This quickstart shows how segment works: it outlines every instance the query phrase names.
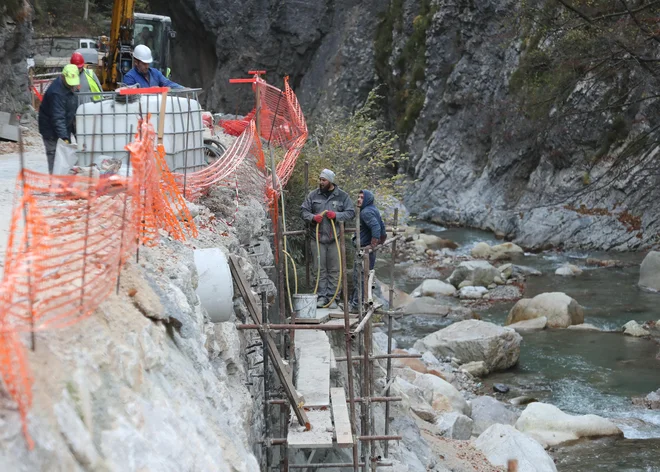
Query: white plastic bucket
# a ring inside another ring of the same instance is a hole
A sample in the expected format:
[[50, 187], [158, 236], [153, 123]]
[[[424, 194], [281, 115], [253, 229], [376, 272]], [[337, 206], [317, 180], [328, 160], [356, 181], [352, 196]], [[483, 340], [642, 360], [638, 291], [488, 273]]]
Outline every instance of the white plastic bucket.
[[311, 319], [316, 318], [316, 307], [318, 298], [316, 294], [296, 294], [292, 295], [293, 309], [296, 318]]
[[222, 322], [229, 321], [233, 312], [233, 283], [227, 259], [224, 253], [218, 248], [194, 249], [194, 259], [199, 278], [199, 282], [196, 291], [202, 305], [206, 310], [212, 322]]

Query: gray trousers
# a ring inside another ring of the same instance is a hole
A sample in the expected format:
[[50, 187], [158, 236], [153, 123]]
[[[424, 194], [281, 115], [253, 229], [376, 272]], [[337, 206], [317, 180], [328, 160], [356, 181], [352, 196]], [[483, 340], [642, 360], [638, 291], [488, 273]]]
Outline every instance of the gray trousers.
[[46, 152], [48, 165], [49, 174], [53, 174], [55, 155], [58, 140], [49, 138], [42, 138], [43, 140]]
[[[333, 242], [328, 244], [319, 243], [320, 249], [320, 275], [318, 289], [317, 293], [319, 298], [324, 297], [330, 300], [333, 296], [337, 288], [340, 267], [339, 266], [339, 256], [336, 243]], [[312, 258], [314, 275], [318, 274], [319, 254], [316, 241], [311, 240], [312, 252]]]

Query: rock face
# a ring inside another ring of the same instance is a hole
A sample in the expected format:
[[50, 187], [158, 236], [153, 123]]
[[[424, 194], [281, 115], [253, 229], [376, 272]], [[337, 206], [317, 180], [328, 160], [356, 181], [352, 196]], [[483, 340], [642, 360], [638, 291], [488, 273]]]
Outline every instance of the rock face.
[[448, 279], [447, 281], [454, 286], [458, 288], [461, 283], [467, 280], [471, 281], [471, 286], [481, 286], [486, 287], [494, 282], [495, 278], [501, 276], [501, 273], [489, 263], [485, 261], [468, 261], [464, 262], [461, 262]]
[[660, 291], [660, 252], [656, 251], [652, 251], [647, 254], [642, 263], [640, 269], [640, 275], [638, 284], [641, 288], [654, 291]]
[[518, 362], [522, 337], [513, 330], [482, 321], [476, 320], [468, 320], [456, 323], [429, 335], [415, 343], [414, 347], [419, 351], [430, 351], [438, 357], [455, 357], [464, 363], [476, 361], [484, 361], [489, 371], [503, 370], [513, 366]]
[[490, 396], [482, 396], [476, 398], [471, 401], [472, 411], [473, 427], [472, 434], [479, 435], [491, 426], [497, 424], [509, 425], [513, 426], [517, 421], [519, 414], [509, 409], [501, 402]]
[[493, 466], [507, 467], [508, 460], [515, 458], [518, 462], [518, 471], [523, 472], [556, 472], [557, 469], [552, 459], [538, 442], [508, 425], [494, 424], [481, 434], [475, 442], [475, 446], [484, 453]]
[[585, 437], [622, 436], [622, 431], [610, 421], [604, 418], [594, 415], [573, 416], [565, 413], [555, 406], [539, 402], [535, 402], [527, 406], [516, 423], [515, 428], [539, 441], [545, 447], [551, 446]]
[[30, 102], [27, 67], [26, 59], [30, 50], [32, 42], [32, 30], [30, 22], [31, 12], [29, 8], [25, 11], [20, 11], [16, 13], [17, 20], [4, 17], [0, 10], [0, 111], [9, 112], [22, 112], [26, 109]]
[[572, 298], [560, 292], [542, 293], [531, 299], [523, 299], [517, 302], [511, 310], [506, 320], [505, 325], [541, 317], [547, 317], [547, 328], [565, 328], [571, 325], [583, 324], [584, 320], [584, 313], [582, 307]]

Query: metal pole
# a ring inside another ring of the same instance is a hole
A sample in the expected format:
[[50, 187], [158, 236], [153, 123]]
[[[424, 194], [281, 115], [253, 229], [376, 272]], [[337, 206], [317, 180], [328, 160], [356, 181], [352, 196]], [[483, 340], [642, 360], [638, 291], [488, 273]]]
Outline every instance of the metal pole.
[[[311, 290], [310, 269], [309, 250], [310, 252], [309, 241], [309, 232], [304, 230], [304, 259], [305, 263], [306, 285], [308, 291]], [[309, 193], [309, 161], [304, 161], [304, 193], [305, 199]]]
[[[371, 386], [372, 380], [370, 356], [371, 356], [371, 345], [372, 329], [370, 323], [367, 321], [363, 333], [364, 342], [363, 363], [363, 398], [371, 398]], [[361, 432], [363, 436], [367, 436], [371, 435], [371, 406], [368, 401], [361, 404], [364, 411], [364, 424], [366, 428]], [[364, 289], [363, 298], [369, 291], [368, 285], [369, 273], [369, 254], [365, 251], [362, 262], [363, 268], [363, 283]], [[368, 441], [363, 449], [364, 461], [363, 471], [367, 472], [369, 463], [371, 458], [372, 444]]]
[[[24, 146], [21, 128], [18, 126], [18, 138], [20, 161], [20, 171], [22, 186], [23, 198], [24, 200], [23, 207], [25, 242], [25, 250], [26, 256], [29, 251], [30, 240], [27, 202], [25, 200], [27, 189], [25, 170], [25, 165]], [[31, 272], [31, 266], [30, 257], [28, 257], [26, 262], [27, 266], [27, 274], [29, 305], [30, 314], [31, 348], [32, 352], [36, 350], [36, 334], [34, 329], [35, 323], [33, 305], [33, 298]]]
[[[126, 186], [124, 193], [122, 217], [121, 225], [119, 254], [117, 279], [116, 286], [116, 294], [119, 295], [120, 282], [122, 263], [122, 258], [124, 234], [126, 221], [125, 222], [126, 217], [127, 201], [128, 196], [129, 188], [131, 184], [129, 181], [130, 177], [130, 169], [131, 155], [130, 150], [127, 154]], [[130, 141], [130, 136], [132, 136], [133, 130], [133, 125], [131, 125], [129, 137], [128, 141]]]
[[92, 170], [94, 163], [94, 157], [96, 133], [96, 121], [97, 115], [94, 115], [93, 119], [93, 123], [91, 151], [90, 163], [88, 176], [89, 180], [87, 191], [86, 218], [85, 222], [84, 241], [83, 252], [82, 275], [80, 298], [80, 306], [82, 312], [84, 305], [84, 299], [86, 279], [86, 273], [87, 253], [89, 234], [89, 223], [91, 207], [92, 191]]
[[[353, 468], [354, 472], [358, 472], [358, 443], [356, 439], [357, 434], [356, 427], [355, 398], [352, 353], [352, 345], [350, 333], [350, 328], [351, 322], [349, 318], [348, 287], [347, 278], [345, 275], [342, 281], [343, 296], [344, 326], [344, 331], [347, 357], [349, 361], [347, 365], [347, 376], [349, 395], [349, 409], [351, 424], [351, 429], [353, 436]], [[343, 273], [346, 274], [347, 268], [344, 226], [344, 222], [340, 222], [340, 246], [342, 266]]]
[[[389, 311], [393, 310], [394, 299], [395, 281], [394, 273], [396, 260], [396, 250], [397, 246], [395, 239], [392, 244], [390, 267]], [[392, 361], [390, 357], [387, 358], [386, 383], [387, 387], [384, 393], [386, 397], [390, 397], [390, 383], [392, 376]], [[393, 317], [390, 313], [388, 316], [388, 340], [387, 355], [391, 357], [392, 350]], [[390, 411], [390, 403], [387, 401], [385, 408], [385, 435], [389, 435]], [[389, 451], [389, 442], [385, 441], [383, 447], [384, 453], [384, 457], [388, 459]], [[395, 208], [393, 225], [396, 229], [398, 222], [398, 208]]]
[[[264, 400], [264, 439], [268, 438], [270, 434], [269, 425], [269, 403], [267, 400], [269, 392], [268, 374], [268, 343], [262, 341], [263, 370], [264, 378], [263, 376]], [[268, 312], [267, 305], [267, 295], [266, 290], [262, 287], [261, 295], [262, 311], [262, 320], [267, 323]], [[265, 467], [267, 471], [270, 464], [270, 455], [271, 451], [270, 447], [266, 446], [264, 454]]]

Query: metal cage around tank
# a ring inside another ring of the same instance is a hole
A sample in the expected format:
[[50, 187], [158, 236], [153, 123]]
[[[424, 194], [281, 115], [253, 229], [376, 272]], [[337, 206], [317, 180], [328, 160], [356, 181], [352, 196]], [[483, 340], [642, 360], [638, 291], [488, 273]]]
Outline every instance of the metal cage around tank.
[[[201, 89], [170, 89], [165, 100], [164, 119], [160, 117], [163, 98], [161, 93], [141, 93], [133, 95], [123, 95], [116, 92], [78, 92], [79, 105], [76, 114], [76, 130], [78, 165], [87, 166], [106, 157], [125, 159], [127, 154], [125, 147], [132, 139], [131, 130], [138, 129], [137, 125], [139, 117], [151, 115], [158, 137], [162, 136], [168, 166], [172, 172], [185, 173], [197, 171], [206, 165], [202, 117], [202, 109], [197, 99], [197, 92]], [[159, 128], [161, 122], [164, 124], [162, 134]]]

